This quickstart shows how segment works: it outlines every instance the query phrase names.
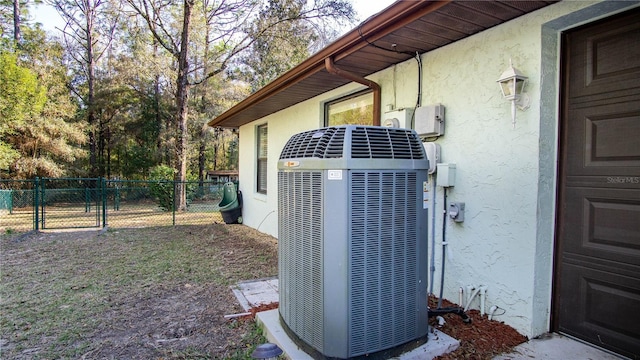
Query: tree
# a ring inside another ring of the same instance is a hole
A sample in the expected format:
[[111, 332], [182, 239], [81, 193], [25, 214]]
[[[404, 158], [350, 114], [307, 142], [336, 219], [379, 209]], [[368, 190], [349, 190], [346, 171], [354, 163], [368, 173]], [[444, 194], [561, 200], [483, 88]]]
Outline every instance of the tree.
[[109, 7], [111, 3], [100, 0], [53, 0], [52, 4], [66, 23], [63, 32], [69, 53], [74, 60], [78, 71], [76, 81], [73, 85], [73, 89], [77, 96], [82, 100], [88, 125], [89, 159], [90, 172], [91, 176], [104, 175], [99, 173], [97, 154], [97, 134], [102, 132], [96, 117], [94, 104], [96, 83], [96, 70], [98, 63], [110, 46], [118, 19], [116, 15], [118, 11]]
[[106, 166], [106, 175], [140, 179], [146, 179], [149, 174], [149, 169], [158, 164], [173, 166], [172, 162], [170, 137], [167, 130], [171, 128], [170, 122], [174, 119], [173, 84], [172, 58], [165, 52], [159, 52], [157, 43], [150, 35], [146, 25], [138, 16], [123, 17], [115, 33], [113, 51], [109, 51], [105, 60], [108, 65], [107, 71], [98, 72], [95, 103], [97, 120], [105, 127], [98, 135], [98, 167]]
[[[301, 11], [294, 12], [273, 21], [266, 21], [247, 29], [246, 24], [251, 24], [261, 3], [254, 0], [232, 0], [212, 3], [203, 7], [207, 24], [217, 24], [207, 29], [206, 43], [214, 45], [205, 47], [210, 51], [204, 57], [208, 71], [197, 78], [195, 70], [190, 64], [191, 30], [195, 0], [183, 0], [181, 10], [181, 20], [177, 28], [171, 28], [169, 18], [170, 12], [177, 9], [169, 4], [154, 0], [128, 0], [128, 4], [147, 22], [149, 29], [158, 43], [176, 59], [175, 95], [176, 111], [174, 124], [175, 130], [176, 180], [185, 181], [187, 173], [188, 98], [190, 87], [198, 84], [225, 71], [230, 64], [257, 39], [282, 22], [328, 17], [349, 17], [354, 14], [350, 3], [339, 0], [317, 0], [309, 7], [300, 7]], [[182, 186], [178, 186], [177, 208], [182, 211], [186, 205], [186, 189]], [[277, 0], [271, 0], [270, 5], [277, 4]]]
[[[47, 43], [42, 32], [36, 29], [35, 31], [25, 31], [24, 48], [34, 52], [22, 52], [22, 56], [32, 69], [18, 63], [17, 55], [2, 52], [0, 56], [0, 133], [2, 145], [2, 170], [8, 171], [7, 175], [16, 178], [26, 178], [36, 176], [62, 176], [82, 153], [74, 144], [82, 144], [85, 138], [82, 126], [69, 122], [70, 118], [75, 112], [75, 106], [71, 101], [65, 85], [65, 69], [60, 64], [61, 49], [51, 44]], [[38, 43], [37, 47], [31, 44]]]
[[174, 169], [170, 167], [161, 165], [151, 168], [150, 179], [153, 180], [149, 185], [149, 189], [152, 196], [157, 200], [160, 207], [165, 211], [172, 211], [174, 208], [174, 184], [173, 180], [174, 176]]
[[0, 54], [0, 170], [8, 170], [10, 165], [21, 155], [10, 142], [8, 138], [17, 134], [27, 121], [41, 111], [46, 100], [45, 91], [38, 83], [36, 76], [33, 72], [26, 68], [18, 65], [16, 55], [2, 50]]
[[0, 36], [6, 44], [10, 38], [16, 44], [20, 38], [20, 27], [22, 16], [21, 10], [22, 8], [19, 0], [0, 0]]
[[16, 43], [19, 43], [21, 39], [20, 22], [21, 24], [20, 2], [19, 0], [13, 0], [13, 6], [14, 28], [14, 39]]
[[311, 51], [317, 50], [325, 45], [326, 41], [335, 33], [330, 30], [334, 22], [341, 23], [342, 20], [349, 19], [351, 10], [350, 5], [346, 3], [337, 3], [327, 4], [325, 8], [320, 8], [318, 15], [307, 13], [305, 6], [306, 2], [297, 0], [272, 0], [260, 13], [252, 23], [250, 35], [254, 38], [248, 52], [242, 58], [242, 77], [252, 85], [252, 91], [256, 91], [266, 85], [280, 75], [307, 58]]
[[210, 111], [205, 113], [201, 130], [202, 134], [198, 137], [201, 145], [206, 144], [210, 145], [210, 149], [204, 149], [205, 154], [199, 154], [199, 159], [205, 160], [202, 171], [206, 168], [214, 170], [231, 170], [237, 168], [237, 156], [233, 159], [229, 160], [227, 157], [231, 142], [237, 141], [238, 133], [229, 129], [217, 128], [210, 128], [205, 124], [210, 120], [243, 99], [250, 94], [251, 87], [248, 83], [225, 78], [212, 82], [219, 85], [210, 88], [206, 108]]
[[[0, 135], [0, 152], [7, 160], [3, 166], [12, 170], [11, 174], [59, 174], [83, 176], [121, 176], [146, 179], [155, 165], [164, 164], [176, 169], [176, 179], [183, 181], [190, 175], [203, 181], [207, 169], [233, 169], [237, 155], [237, 134], [229, 130], [208, 128], [205, 124], [251, 92], [250, 84], [232, 75], [239, 68], [246, 69], [255, 90], [306, 57], [309, 49], [327, 34], [323, 29], [325, 19], [347, 19], [353, 12], [346, 0], [184, 0], [180, 2], [161, 0], [127, 0], [116, 2], [101, 0], [46, 0], [58, 10], [65, 21], [62, 38], [47, 39], [39, 29], [28, 24], [28, 5], [39, 0], [0, 0], [0, 48], [17, 54], [16, 64], [36, 74], [37, 83], [45, 92], [47, 98], [40, 111], [28, 116], [24, 122], [15, 122]], [[178, 188], [177, 209], [185, 209], [186, 189]], [[14, 26], [14, 4], [21, 14], [18, 32]], [[17, 32], [21, 40], [18, 48], [14, 36]]]

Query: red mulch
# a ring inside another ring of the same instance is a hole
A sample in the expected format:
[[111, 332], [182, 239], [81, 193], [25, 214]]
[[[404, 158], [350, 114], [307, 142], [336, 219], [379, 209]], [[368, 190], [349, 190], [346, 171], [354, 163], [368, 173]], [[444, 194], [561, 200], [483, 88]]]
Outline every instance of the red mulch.
[[[528, 341], [528, 338], [518, 333], [515, 329], [501, 322], [493, 320], [489, 321], [487, 316], [481, 316], [479, 310], [468, 310], [467, 315], [472, 319], [471, 323], [464, 323], [459, 315], [451, 314], [447, 314], [442, 317], [447, 321], [443, 326], [438, 326], [438, 321], [434, 318], [430, 318], [430, 325], [448, 335], [460, 341], [460, 347], [455, 351], [436, 358], [438, 360], [455, 360], [459, 359], [478, 360], [488, 360], [500, 354], [511, 352], [514, 347], [524, 342]], [[429, 297], [429, 306], [433, 309], [437, 308], [437, 298]], [[446, 307], [458, 306], [444, 299], [441, 306]]]
[[265, 304], [261, 304], [257, 306], [252, 308], [248, 311], [250, 314], [239, 317], [233, 320], [244, 321], [253, 321], [255, 318], [256, 313], [270, 310], [278, 308], [279, 303], [277, 302], [271, 302], [273, 303]]
[[[434, 358], [438, 360], [456, 360], [460, 359], [471, 360], [489, 360], [500, 354], [511, 352], [514, 347], [528, 340], [528, 338], [520, 334], [514, 329], [502, 322], [491, 320], [486, 316], [481, 316], [478, 310], [468, 310], [467, 315], [472, 319], [471, 323], [464, 323], [459, 315], [451, 314], [442, 315], [446, 322], [443, 326], [439, 326], [436, 318], [428, 319], [431, 326], [460, 341], [460, 346], [456, 351]], [[278, 308], [278, 301], [268, 304], [262, 304], [249, 310], [250, 314], [238, 318], [239, 321], [253, 321], [256, 313]], [[433, 309], [437, 308], [437, 298], [430, 296], [428, 305]], [[458, 306], [443, 298], [442, 307], [448, 307]]]

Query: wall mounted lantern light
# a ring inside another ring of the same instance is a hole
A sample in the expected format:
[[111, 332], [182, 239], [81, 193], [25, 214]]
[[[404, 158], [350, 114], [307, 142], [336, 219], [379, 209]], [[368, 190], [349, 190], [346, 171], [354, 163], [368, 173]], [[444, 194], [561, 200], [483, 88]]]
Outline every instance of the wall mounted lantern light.
[[529, 98], [527, 94], [523, 92], [528, 77], [514, 67], [510, 59], [510, 65], [508, 69], [504, 71], [497, 81], [499, 83], [503, 97], [507, 100], [511, 101], [512, 105], [511, 113], [512, 117], [512, 124], [515, 129], [516, 109], [517, 106], [521, 110], [525, 110], [529, 108]]

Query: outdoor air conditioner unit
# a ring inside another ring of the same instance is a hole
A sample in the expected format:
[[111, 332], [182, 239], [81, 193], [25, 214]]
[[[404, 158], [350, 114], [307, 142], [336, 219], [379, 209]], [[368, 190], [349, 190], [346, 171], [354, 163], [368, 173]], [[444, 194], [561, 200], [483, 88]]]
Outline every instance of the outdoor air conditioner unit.
[[297, 134], [290, 138], [282, 151], [278, 165], [279, 295], [279, 314], [285, 331], [303, 348], [316, 357], [347, 358], [381, 352], [391, 354], [404, 348], [426, 342], [428, 335], [427, 282], [427, 210], [422, 199], [427, 196], [428, 162], [423, 146], [415, 131], [408, 129], [350, 125], [318, 129]]

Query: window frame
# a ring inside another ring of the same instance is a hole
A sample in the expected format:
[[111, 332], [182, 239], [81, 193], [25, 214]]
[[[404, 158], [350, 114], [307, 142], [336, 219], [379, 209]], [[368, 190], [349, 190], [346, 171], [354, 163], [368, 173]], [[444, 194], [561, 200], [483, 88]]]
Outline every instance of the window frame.
[[[324, 110], [323, 121], [325, 127], [334, 126], [339, 126], [337, 125], [329, 125], [329, 107], [336, 104], [348, 102], [348, 101], [367, 94], [371, 95], [372, 103], [373, 103], [373, 89], [365, 89], [360, 91], [359, 91], [325, 102], [323, 105]], [[370, 123], [365, 125], [373, 125], [373, 115], [370, 120]]]
[[[267, 123], [256, 125], [256, 184], [255, 189], [257, 193], [266, 195], [268, 186], [268, 149], [268, 127]], [[263, 147], [262, 141], [264, 141], [264, 154], [260, 151]], [[261, 178], [264, 179], [264, 186], [262, 186]], [[262, 133], [264, 128], [264, 134]]]

